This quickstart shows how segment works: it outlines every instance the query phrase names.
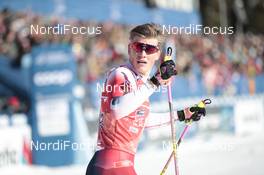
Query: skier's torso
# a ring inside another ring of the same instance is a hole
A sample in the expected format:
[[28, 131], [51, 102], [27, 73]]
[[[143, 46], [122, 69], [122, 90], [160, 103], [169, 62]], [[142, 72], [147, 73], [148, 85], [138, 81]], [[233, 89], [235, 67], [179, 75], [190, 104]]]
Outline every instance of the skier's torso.
[[[120, 117], [119, 114], [113, 113], [112, 105], [120, 102], [114, 98], [117, 97], [122, 96], [140, 87], [144, 83], [142, 79], [132, 71], [132, 69], [127, 66], [121, 66], [109, 72], [109, 74], [104, 85], [104, 89], [102, 93], [101, 102], [101, 106], [99, 124], [99, 128], [98, 141], [97, 146], [99, 150], [104, 149], [115, 149], [124, 151], [133, 154], [135, 154], [140, 137], [143, 131], [146, 119], [149, 113], [149, 104], [148, 99], [143, 103], [135, 110], [129, 113], [128, 115]], [[136, 99], [132, 99], [129, 101], [127, 101], [127, 105], [131, 105]]]

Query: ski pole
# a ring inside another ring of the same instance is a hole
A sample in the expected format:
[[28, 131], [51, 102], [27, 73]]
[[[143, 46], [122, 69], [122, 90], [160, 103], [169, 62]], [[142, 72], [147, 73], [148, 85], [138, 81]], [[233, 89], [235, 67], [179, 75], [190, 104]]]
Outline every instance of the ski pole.
[[[177, 142], [177, 146], [178, 148], [180, 144], [183, 139], [184, 135], [188, 132], [187, 131], [189, 128], [192, 122], [192, 120], [188, 120], [187, 122], [186, 120], [186, 125], [183, 131], [180, 136], [180, 137]], [[162, 170], [161, 174], [159, 175], [164, 175], [172, 158], [173, 156], [173, 152], [172, 152], [163, 169]], [[202, 101], [198, 104], [198, 107], [205, 107], [205, 105], [210, 104], [211, 104], [211, 100], [210, 99], [206, 99]]]
[[[191, 121], [188, 123], [187, 124], [182, 132], [180, 137], [177, 142], [177, 146], [178, 148], [180, 144], [183, 139], [183, 138], [187, 131], [191, 123]], [[162, 168], [162, 173], [161, 171], [160, 175], [164, 175], [172, 158], [173, 156], [173, 152], [172, 152], [163, 169]]]
[[[171, 82], [168, 87], [167, 85], [168, 96], [168, 100], [170, 115], [171, 132], [171, 137], [173, 149], [172, 155], [173, 153], [174, 160], [175, 174], [178, 175], [177, 159], [176, 154], [177, 145], [176, 140], [176, 136], [175, 138], [176, 132], [174, 124], [174, 117], [172, 101], [171, 84]], [[172, 49], [173, 48], [169, 47], [167, 49], [166, 57], [165, 55], [164, 61], [171, 60]]]

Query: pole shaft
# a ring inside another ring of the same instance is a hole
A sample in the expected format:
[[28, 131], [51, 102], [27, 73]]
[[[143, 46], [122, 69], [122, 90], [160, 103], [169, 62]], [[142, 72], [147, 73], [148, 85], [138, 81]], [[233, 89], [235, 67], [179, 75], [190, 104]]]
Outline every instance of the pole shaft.
[[[167, 169], [169, 164], [172, 159], [173, 155], [174, 157], [174, 153], [172, 150], [172, 153], [171, 153], [169, 158], [166, 163], [163, 169], [162, 170], [161, 174], [159, 175], [164, 175]], [[180, 137], [177, 142], [177, 146], [178, 148], [181, 142], [184, 137], [185, 133], [186, 134], [189, 127], [189, 125], [188, 125], [186, 126], [185, 126], [184, 130], [182, 132]], [[178, 167], [177, 170], [178, 172]]]
[[176, 131], [174, 123], [174, 117], [172, 101], [171, 84], [167, 87], [168, 93], [168, 98], [170, 114], [171, 131], [171, 138], [173, 149], [174, 164], [175, 170], [175, 174], [178, 175], [177, 157], [176, 154], [177, 154], [176, 152], [177, 148], [176, 137]]

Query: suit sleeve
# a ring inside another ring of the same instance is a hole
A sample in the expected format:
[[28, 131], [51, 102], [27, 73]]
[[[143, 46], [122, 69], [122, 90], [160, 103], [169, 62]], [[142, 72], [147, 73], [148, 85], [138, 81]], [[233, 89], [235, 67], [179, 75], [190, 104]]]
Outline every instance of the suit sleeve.
[[[150, 112], [148, 117], [146, 121], [145, 127], [148, 128], [155, 128], [168, 125], [170, 124], [170, 113], [168, 112], [158, 113]], [[177, 121], [178, 120], [177, 111], [174, 111], [173, 113], [174, 117], [174, 121]]]
[[155, 90], [157, 88], [148, 81], [142, 85], [138, 88], [137, 87], [133, 87], [133, 85], [136, 81], [134, 77], [129, 74], [128, 72], [117, 69], [111, 73], [107, 82], [107, 86], [111, 86], [112, 92], [110, 92], [112, 96], [112, 98], [110, 104], [110, 108], [112, 112], [117, 119], [124, 117], [128, 115], [134, 111], [147, 100], [148, 100], [149, 97]]

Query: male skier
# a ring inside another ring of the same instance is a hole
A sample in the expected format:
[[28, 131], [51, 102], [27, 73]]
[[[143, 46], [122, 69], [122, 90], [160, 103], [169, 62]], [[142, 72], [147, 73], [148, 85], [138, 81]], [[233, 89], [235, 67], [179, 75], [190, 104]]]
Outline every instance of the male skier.
[[[111, 70], [108, 74], [106, 78], [101, 98], [101, 105], [99, 123], [98, 139], [97, 144], [97, 149], [87, 168], [86, 175], [136, 175], [134, 168], [134, 158], [137, 148], [139, 140], [144, 128], [170, 124], [170, 113], [153, 113], [149, 111], [149, 98], [161, 85], [165, 86], [169, 84], [172, 76], [176, 75], [176, 69], [173, 61], [166, 61], [160, 64], [160, 68], [155, 75], [150, 78], [149, 75], [156, 61], [160, 60], [162, 46], [164, 41], [162, 31], [159, 25], [151, 23], [137, 26], [130, 31], [130, 40], [128, 46], [129, 62]], [[188, 120], [198, 121], [202, 115], [205, 116], [205, 108], [194, 106], [180, 111], [174, 111], [175, 120], [183, 121]]]

